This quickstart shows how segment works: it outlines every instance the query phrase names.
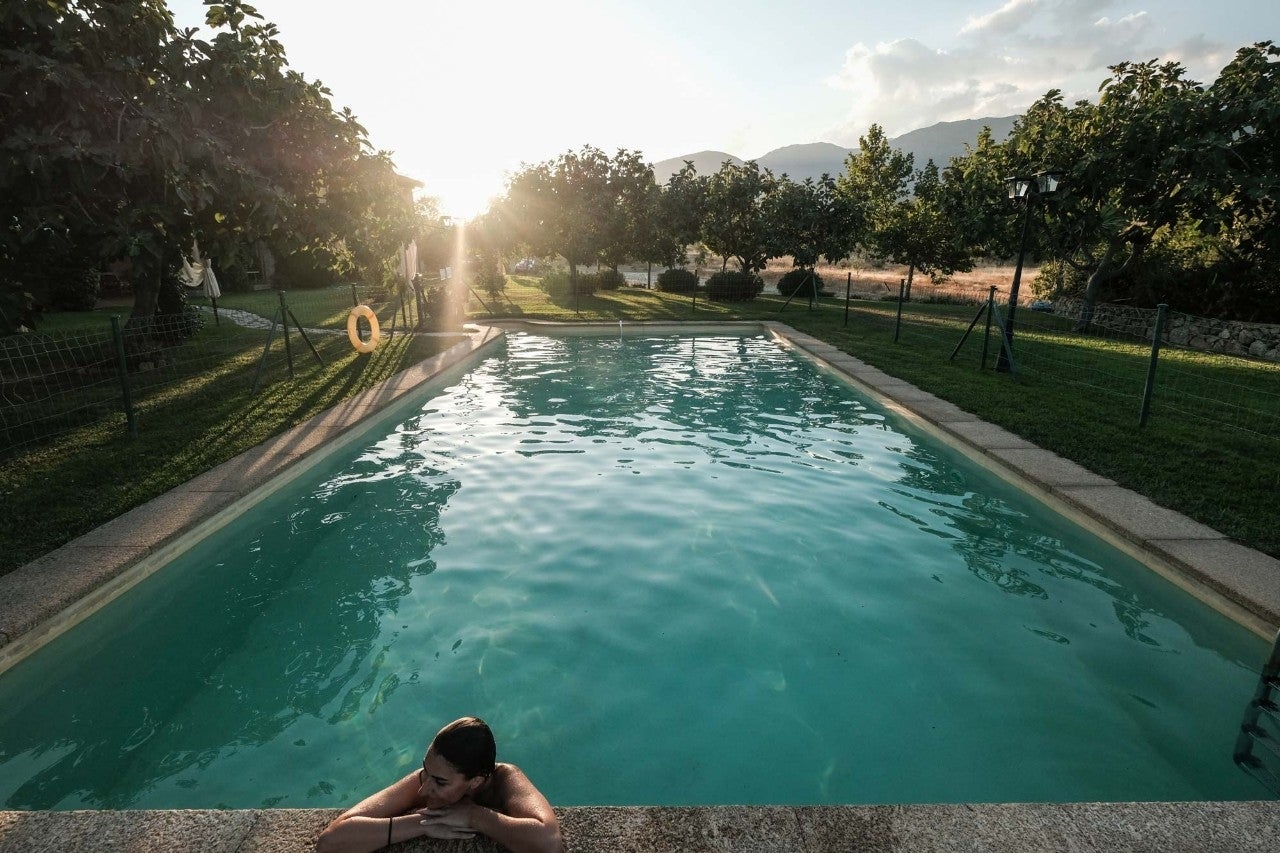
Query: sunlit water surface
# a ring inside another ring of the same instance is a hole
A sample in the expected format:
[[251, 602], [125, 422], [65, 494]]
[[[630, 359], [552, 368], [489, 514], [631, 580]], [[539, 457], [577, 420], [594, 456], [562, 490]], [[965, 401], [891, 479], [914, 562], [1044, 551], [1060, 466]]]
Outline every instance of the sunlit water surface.
[[347, 805], [413, 769], [440, 724], [473, 712], [495, 727], [501, 759], [519, 763], [557, 805], [1243, 799], [1269, 795], [1231, 762], [1232, 743], [1266, 645], [1116, 551], [844, 385], [761, 337], [512, 337], [502, 352], [307, 474], [0, 679], [0, 804], [7, 808], [302, 807]]

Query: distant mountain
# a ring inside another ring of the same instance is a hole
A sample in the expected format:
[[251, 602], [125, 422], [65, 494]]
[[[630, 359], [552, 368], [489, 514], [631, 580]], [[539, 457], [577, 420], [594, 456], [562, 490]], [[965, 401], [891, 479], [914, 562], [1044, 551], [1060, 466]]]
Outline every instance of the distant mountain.
[[791, 145], [772, 151], [760, 157], [757, 161], [761, 167], [770, 169], [774, 175], [787, 174], [793, 181], [802, 182], [807, 178], [817, 179], [821, 174], [826, 173], [834, 177], [842, 173], [844, 162], [851, 149], [844, 148], [830, 143], [819, 142], [817, 143]]
[[945, 122], [941, 122], [928, 127], [912, 131], [890, 140], [891, 145], [899, 150], [913, 152], [916, 167], [921, 169], [930, 158], [940, 168], [945, 167], [951, 158], [963, 154], [967, 145], [973, 145], [983, 126], [990, 126], [994, 140], [999, 141], [1006, 139], [1018, 116], [1007, 116]]
[[703, 175], [710, 174], [718, 170], [725, 161], [731, 161], [736, 165], [741, 165], [744, 161], [728, 153], [716, 151], [703, 151], [666, 160], [654, 165], [654, 173], [661, 183], [666, 183], [670, 176], [684, 167], [684, 160], [692, 161], [698, 174]]
[[[974, 144], [982, 126], [990, 126], [996, 141], [1003, 141], [1012, 128], [1017, 116], [1005, 116], [943, 122], [909, 132], [889, 140], [893, 147], [913, 154], [916, 166], [920, 169], [930, 158], [940, 167], [946, 166], [951, 157], [963, 154], [966, 146]], [[825, 142], [784, 146], [756, 158], [757, 162], [777, 175], [786, 174], [793, 180], [799, 182], [807, 178], [817, 179], [823, 172], [835, 177], [842, 174], [846, 157], [853, 150]], [[685, 160], [692, 160], [699, 174], [709, 174], [717, 170], [726, 159], [740, 165], [742, 160], [724, 152], [705, 151], [664, 160], [654, 164], [655, 179], [663, 183], [683, 166]]]

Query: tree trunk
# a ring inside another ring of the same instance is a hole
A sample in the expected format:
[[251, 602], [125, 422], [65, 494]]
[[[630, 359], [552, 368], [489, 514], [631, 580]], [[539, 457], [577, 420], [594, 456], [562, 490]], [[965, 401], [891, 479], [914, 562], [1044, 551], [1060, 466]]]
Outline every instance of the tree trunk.
[[157, 262], [154, 266], [141, 264], [135, 261], [133, 269], [132, 281], [134, 293], [134, 302], [126, 326], [130, 328], [151, 329], [157, 310], [161, 279], [164, 264]]
[[1107, 249], [1098, 265], [1091, 273], [1088, 280], [1082, 302], [1081, 315], [1072, 331], [1087, 332], [1091, 324], [1097, 298], [1102, 285], [1115, 278], [1123, 271], [1124, 267], [1116, 267], [1112, 262], [1114, 251], [1114, 246], [1108, 245]]
[[915, 265], [913, 261], [909, 266], [908, 276], [906, 282], [904, 301], [910, 301]]
[[722, 260], [722, 268], [721, 272], [724, 273], [727, 269], [727, 256], [724, 256]]

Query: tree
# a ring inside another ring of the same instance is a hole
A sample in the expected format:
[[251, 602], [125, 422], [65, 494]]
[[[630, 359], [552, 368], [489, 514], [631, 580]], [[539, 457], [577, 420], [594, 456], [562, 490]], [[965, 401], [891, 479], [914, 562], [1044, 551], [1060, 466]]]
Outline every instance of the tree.
[[812, 271], [821, 257], [833, 264], [849, 254], [862, 236], [864, 217], [862, 209], [850, 197], [837, 192], [835, 181], [825, 173], [817, 182], [807, 178], [803, 183], [795, 183], [783, 176], [767, 199], [768, 217], [772, 225], [770, 255], [775, 256], [791, 255], [795, 268]]
[[354, 114], [332, 110], [327, 89], [288, 68], [276, 28], [241, 0], [208, 3], [207, 24], [217, 31], [211, 42], [197, 38], [194, 30], [177, 31], [163, 0], [52, 0], [38, 4], [7, 4], [1, 7], [0, 90], [5, 102], [7, 143], [0, 167], [0, 213], [6, 226], [0, 239], [0, 273], [11, 280], [37, 268], [53, 253], [75, 254], [89, 268], [128, 258], [136, 298], [129, 324], [148, 328], [156, 312], [161, 281], [198, 235], [207, 254], [230, 255], [235, 246], [266, 238], [289, 247], [341, 246], [363, 268], [386, 261], [379, 253], [403, 240], [413, 211], [384, 154], [373, 152]]
[[944, 171], [940, 204], [944, 213], [958, 233], [963, 235], [965, 246], [971, 255], [1004, 258], [1009, 257], [1018, 251], [1019, 232], [1011, 215], [1004, 180], [1013, 167], [1006, 163], [1006, 152], [1003, 145], [995, 141], [989, 126], [983, 126], [973, 146], [966, 146], [966, 153], [952, 159]]
[[54, 0], [38, 4], [4, 4], [2, 15], [5, 48], [0, 56], [0, 92], [4, 92], [7, 143], [0, 178], [0, 206], [5, 224], [2, 253], [6, 277], [27, 275], [51, 254], [76, 253], [90, 269], [100, 259], [127, 256], [134, 261], [135, 294], [149, 318], [155, 311], [160, 271], [169, 246], [190, 241], [192, 228], [185, 210], [204, 201], [213, 178], [208, 167], [218, 143], [185, 108], [183, 88], [197, 45], [177, 30], [162, 0], [130, 0], [123, 2]]
[[1202, 98], [1197, 118], [1200, 129], [1195, 177], [1188, 190], [1195, 195], [1195, 217], [1203, 232], [1213, 238], [1221, 259], [1213, 277], [1242, 285], [1217, 295], [1221, 309], [1238, 315], [1274, 321], [1280, 318], [1280, 219], [1277, 215], [1280, 196], [1280, 134], [1275, 117], [1280, 115], [1280, 48], [1268, 41], [1240, 48]]
[[761, 169], [754, 160], [739, 165], [726, 161], [717, 172], [709, 176], [706, 186], [702, 237], [708, 248], [726, 259], [732, 257], [738, 260], [741, 271], [750, 273], [763, 269], [770, 257], [771, 229], [767, 199], [778, 183], [768, 169]]
[[504, 202], [504, 214], [524, 244], [539, 256], [559, 254], [568, 262], [571, 285], [576, 292], [578, 281], [578, 265], [594, 260], [598, 256], [605, 239], [604, 224], [612, 213], [612, 196], [609, 191], [610, 161], [603, 151], [585, 145], [579, 152], [567, 152], [555, 160], [533, 165], [524, 165], [510, 180]]
[[873, 123], [865, 136], [859, 138], [859, 148], [846, 157], [844, 172], [836, 182], [836, 190], [848, 203], [865, 211], [865, 226], [859, 242], [866, 250], [878, 255], [888, 255], [884, 239], [885, 229], [891, 226], [897, 211], [897, 205], [907, 198], [914, 162], [913, 155], [891, 148], [882, 128]]
[[1023, 175], [1051, 166], [1065, 169], [1062, 186], [1050, 204], [1041, 205], [1049, 221], [1043, 233], [1056, 245], [1060, 258], [1088, 278], [1078, 330], [1088, 329], [1099, 290], [1134, 266], [1159, 229], [1173, 227], [1190, 199], [1188, 178], [1194, 170], [1195, 139], [1189, 133], [1201, 87], [1183, 77], [1183, 68], [1175, 62], [1158, 65], [1154, 61], [1113, 65], [1111, 79], [1103, 83], [1098, 104], [1082, 101], [1069, 108], [1063, 106], [1060, 92], [1053, 90], [1032, 106], [1016, 124], [1007, 144], [1009, 162]]
[[909, 266], [904, 295], [909, 300], [915, 271], [920, 270], [935, 279], [972, 268], [972, 259], [964, 240], [964, 230], [960, 222], [948, 215], [944, 199], [946, 191], [936, 165], [930, 160], [922, 170], [916, 174], [912, 196], [899, 201], [893, 206], [881, 227], [877, 238], [881, 251], [896, 263]]
[[664, 267], [684, 267], [687, 247], [699, 240], [705, 204], [706, 178], [698, 176], [692, 161], [686, 161], [684, 166], [670, 177], [665, 187], [652, 183], [645, 194], [641, 215], [635, 220], [633, 237], [635, 257], [649, 263], [651, 280], [652, 265], [656, 263]]
[[598, 255], [600, 262], [616, 271], [618, 266], [630, 259], [638, 257], [644, 252], [648, 229], [650, 225], [655, 184], [652, 167], [644, 161], [640, 152], [621, 149], [608, 162], [608, 174], [604, 197], [598, 201], [604, 214], [600, 227], [601, 235]]

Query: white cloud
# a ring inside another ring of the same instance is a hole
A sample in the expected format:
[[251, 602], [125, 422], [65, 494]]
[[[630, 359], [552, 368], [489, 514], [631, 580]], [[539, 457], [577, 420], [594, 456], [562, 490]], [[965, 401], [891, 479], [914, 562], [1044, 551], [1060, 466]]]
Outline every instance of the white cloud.
[[880, 123], [890, 136], [941, 121], [1019, 113], [1050, 89], [1062, 89], [1068, 102], [1096, 96], [1097, 86], [1109, 76], [1108, 67], [1124, 60], [1143, 61], [1153, 58], [1182, 62], [1192, 79], [1208, 82], [1232, 55], [1223, 45], [1200, 36], [1175, 44], [1157, 44], [1157, 28], [1148, 12], [1119, 8], [1120, 0], [1010, 0], [987, 14], [971, 17], [947, 48], [934, 48], [911, 38], [869, 46], [860, 42], [847, 50], [842, 67], [825, 81], [829, 86], [848, 93], [850, 100], [846, 119], [827, 135], [834, 141], [853, 146], [871, 123]]
[[994, 12], [971, 18], [961, 30], [961, 34], [985, 32], [1007, 33], [1016, 30], [1030, 19], [1040, 4], [1040, 0], [1011, 0]]

